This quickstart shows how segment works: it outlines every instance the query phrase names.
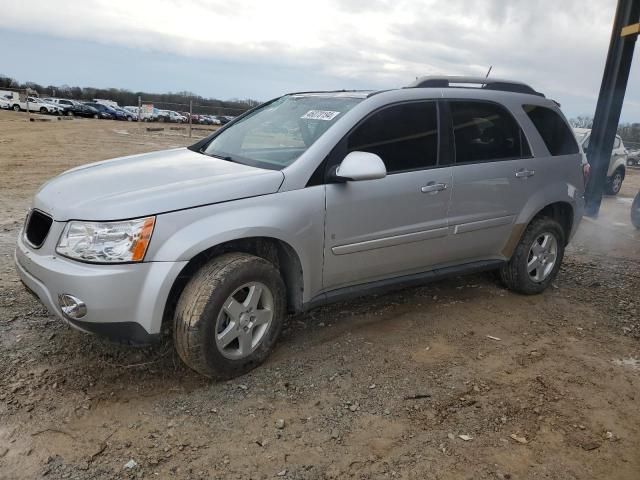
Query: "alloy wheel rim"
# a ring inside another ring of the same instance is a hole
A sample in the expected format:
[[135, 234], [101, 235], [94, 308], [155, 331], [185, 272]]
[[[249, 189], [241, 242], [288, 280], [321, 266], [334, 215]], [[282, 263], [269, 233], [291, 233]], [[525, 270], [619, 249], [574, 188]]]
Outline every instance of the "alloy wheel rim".
[[265, 338], [273, 320], [274, 300], [273, 294], [267, 286], [259, 282], [249, 282], [236, 289], [225, 301], [216, 321], [215, 332], [215, 341], [219, 352], [228, 359], [237, 360], [247, 357], [257, 349]]
[[558, 249], [558, 243], [555, 235], [549, 232], [544, 232], [537, 237], [531, 245], [527, 259], [527, 271], [531, 280], [537, 283], [540, 283], [547, 279], [553, 270], [557, 261]]
[[620, 190], [622, 182], [622, 178], [621, 174], [618, 173], [614, 176], [612, 184], [613, 190], [613, 191], [617, 192]]

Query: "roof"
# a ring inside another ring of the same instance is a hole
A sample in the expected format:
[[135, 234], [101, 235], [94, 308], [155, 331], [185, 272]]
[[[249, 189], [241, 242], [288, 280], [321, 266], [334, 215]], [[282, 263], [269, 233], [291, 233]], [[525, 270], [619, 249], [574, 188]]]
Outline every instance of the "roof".
[[[530, 94], [545, 97], [542, 93], [538, 92], [528, 85], [522, 82], [504, 79], [482, 77], [466, 76], [427, 76], [418, 78], [406, 88], [462, 88], [500, 91], [516, 93]], [[477, 85], [477, 87], [470, 86]]]
[[374, 90], [336, 90], [332, 91], [315, 91], [297, 92], [293, 92], [286, 95], [294, 96], [303, 97], [301, 96], [310, 97], [314, 96], [317, 97], [327, 97], [358, 98], [367, 98], [371, 94], [375, 92]]

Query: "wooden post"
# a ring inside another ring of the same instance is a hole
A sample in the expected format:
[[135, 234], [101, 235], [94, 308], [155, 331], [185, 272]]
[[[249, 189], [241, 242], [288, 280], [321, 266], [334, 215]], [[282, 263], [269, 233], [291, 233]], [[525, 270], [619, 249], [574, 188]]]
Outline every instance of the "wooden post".
[[193, 137], [192, 136], [192, 101], [190, 98], [189, 105], [189, 128], [188, 126], [189, 138]]

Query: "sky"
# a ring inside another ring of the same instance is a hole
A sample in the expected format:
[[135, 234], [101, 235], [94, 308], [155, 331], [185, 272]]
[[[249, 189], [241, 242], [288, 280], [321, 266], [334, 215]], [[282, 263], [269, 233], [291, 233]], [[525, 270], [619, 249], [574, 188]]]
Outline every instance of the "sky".
[[[207, 97], [267, 100], [287, 92], [322, 89], [379, 89], [403, 87], [422, 75], [484, 75], [492, 64], [491, 76], [523, 81], [561, 103], [566, 116], [593, 115], [601, 80], [616, 2], [611, 0], [314, 0], [59, 0], [23, 0], [4, 3], [0, 28], [0, 74], [42, 84], [123, 88], [153, 92], [188, 91]], [[634, 60], [621, 121], [640, 121], [640, 46]]]

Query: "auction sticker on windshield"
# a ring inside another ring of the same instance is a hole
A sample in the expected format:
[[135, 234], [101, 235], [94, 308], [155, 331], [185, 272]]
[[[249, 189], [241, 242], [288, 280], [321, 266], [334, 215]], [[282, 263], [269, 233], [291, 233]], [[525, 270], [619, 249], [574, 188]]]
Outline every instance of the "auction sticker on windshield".
[[310, 110], [304, 114], [301, 118], [304, 119], [331, 121], [342, 112], [332, 111], [314, 110]]

